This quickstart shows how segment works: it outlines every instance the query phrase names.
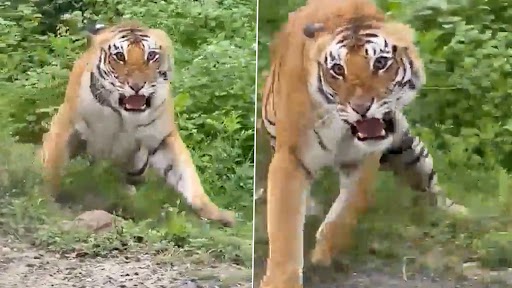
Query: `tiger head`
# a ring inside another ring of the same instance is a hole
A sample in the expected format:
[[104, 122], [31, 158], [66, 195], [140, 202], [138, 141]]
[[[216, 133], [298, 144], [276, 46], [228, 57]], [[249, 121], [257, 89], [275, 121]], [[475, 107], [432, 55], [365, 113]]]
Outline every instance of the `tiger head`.
[[378, 145], [392, 142], [391, 136], [394, 132], [393, 111], [401, 109], [412, 101], [425, 80], [423, 67], [413, 43], [413, 30], [404, 24], [384, 22], [382, 14], [373, 13], [352, 17], [341, 25], [327, 21], [323, 23], [310, 23], [303, 26], [303, 33], [308, 39], [305, 44], [311, 46], [310, 52], [307, 56], [308, 68], [308, 87], [310, 94], [325, 103], [338, 105], [340, 118], [348, 125], [356, 142], [366, 145]]
[[131, 22], [126, 22], [110, 27], [106, 27], [102, 25], [97, 25], [90, 31], [89, 45], [95, 52], [96, 62], [92, 64], [91, 81], [91, 91], [94, 97], [101, 104], [126, 113], [142, 113], [158, 106], [164, 102], [169, 93], [169, 79], [172, 68], [171, 42], [166, 33], [161, 30], [146, 28], [137, 23]]

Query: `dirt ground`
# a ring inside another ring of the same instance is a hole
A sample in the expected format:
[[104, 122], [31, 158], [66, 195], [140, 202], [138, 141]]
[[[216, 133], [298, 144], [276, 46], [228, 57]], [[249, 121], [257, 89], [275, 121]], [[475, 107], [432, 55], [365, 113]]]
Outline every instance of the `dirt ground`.
[[147, 253], [127, 253], [107, 258], [93, 258], [68, 256], [52, 253], [37, 249], [27, 244], [0, 236], [0, 287], [19, 288], [33, 287], [44, 288], [50, 287], [57, 288], [67, 288], [71, 287], [90, 288], [96, 287], [109, 288], [153, 287], [157, 288], [179, 288], [251, 287], [251, 271], [234, 265], [218, 263], [206, 265], [187, 263], [187, 259], [179, 259], [159, 265], [154, 256]]
[[[417, 273], [412, 275], [408, 272], [408, 278], [406, 282], [403, 278], [400, 265], [395, 265], [395, 263], [384, 263], [387, 265], [378, 265], [381, 267], [354, 267], [350, 272], [344, 271], [334, 268], [317, 268], [313, 269], [310, 267], [305, 268], [304, 283], [304, 288], [467, 288], [506, 288], [511, 286], [503, 283], [485, 284], [481, 281], [469, 279], [455, 279], [448, 277], [440, 277], [426, 273]], [[255, 277], [254, 288], [260, 287], [260, 282], [264, 272], [264, 261], [260, 259], [256, 262], [255, 269]]]

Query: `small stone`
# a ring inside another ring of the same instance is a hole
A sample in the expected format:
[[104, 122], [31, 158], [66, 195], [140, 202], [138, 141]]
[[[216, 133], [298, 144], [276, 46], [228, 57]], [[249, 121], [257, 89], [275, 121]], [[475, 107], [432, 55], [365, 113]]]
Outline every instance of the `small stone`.
[[107, 232], [112, 230], [122, 219], [102, 210], [92, 210], [83, 213], [76, 217], [73, 222], [73, 226], [79, 229], [83, 229], [90, 232], [97, 233]]

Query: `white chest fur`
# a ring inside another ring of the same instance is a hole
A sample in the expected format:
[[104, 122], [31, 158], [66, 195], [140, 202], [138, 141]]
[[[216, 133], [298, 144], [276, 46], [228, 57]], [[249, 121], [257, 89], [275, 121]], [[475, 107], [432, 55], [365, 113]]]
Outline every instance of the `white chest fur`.
[[171, 131], [171, 116], [164, 113], [164, 104], [151, 110], [140, 113], [130, 113], [99, 103], [92, 95], [89, 88], [90, 78], [85, 76], [82, 80], [82, 84], [80, 90], [77, 120], [75, 127], [80, 133], [82, 137], [87, 143], [87, 153], [98, 159], [107, 159], [119, 162], [126, 161], [141, 147], [150, 150], [158, 145], [162, 138]]
[[302, 160], [311, 172], [316, 172], [325, 166], [338, 167], [344, 164], [355, 164], [361, 161], [364, 157], [370, 153], [378, 151], [382, 151], [390, 145], [392, 141], [391, 137], [385, 140], [376, 142], [360, 142], [353, 137], [350, 130], [350, 126], [341, 120], [336, 114], [337, 113], [326, 113], [324, 117], [316, 123], [314, 127], [309, 131], [305, 137], [306, 141], [306, 148], [302, 154]]

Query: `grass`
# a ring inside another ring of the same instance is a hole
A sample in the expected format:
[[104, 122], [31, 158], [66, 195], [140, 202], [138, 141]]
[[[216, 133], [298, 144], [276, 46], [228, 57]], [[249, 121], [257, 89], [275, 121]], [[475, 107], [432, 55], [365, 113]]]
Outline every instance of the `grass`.
[[[106, 165], [88, 167], [80, 160], [72, 162], [64, 180], [63, 189], [67, 203], [63, 206], [42, 197], [39, 191], [41, 186], [40, 169], [34, 162], [35, 146], [30, 144], [18, 144], [11, 140], [3, 139], [0, 151], [0, 167], [8, 168], [0, 171], [0, 234], [9, 235], [24, 241], [30, 241], [33, 245], [61, 253], [71, 253], [78, 252], [82, 255], [97, 256], [106, 256], [115, 251], [137, 250], [142, 249], [151, 251], [165, 259], [165, 255], [202, 256], [197, 259], [228, 262], [245, 267], [250, 267], [252, 256], [252, 224], [239, 216], [239, 224], [233, 228], [223, 228], [199, 219], [187, 210], [176, 195], [152, 177], [141, 188], [132, 200], [124, 194], [115, 181], [116, 173]], [[103, 209], [113, 211], [128, 219], [111, 232], [100, 234], [92, 234], [77, 230], [66, 230], [62, 221], [70, 220], [80, 212], [88, 209]], [[95, 185], [90, 185], [90, 178], [97, 179]]]
[[[434, 153], [441, 183], [449, 197], [469, 208], [470, 212], [467, 217], [450, 215], [431, 207], [412, 205], [417, 192], [398, 184], [395, 178], [388, 172], [381, 172], [373, 195], [376, 203], [361, 219], [355, 233], [355, 245], [346, 253], [338, 255], [338, 261], [351, 263], [352, 268], [371, 265], [378, 269], [392, 265], [398, 270], [405, 258], [414, 265], [408, 265], [408, 273], [425, 272], [448, 277], [458, 277], [462, 275], [462, 265], [467, 262], [479, 262], [484, 269], [501, 270], [512, 267], [512, 221], [508, 212], [511, 206], [510, 197], [510, 176], [502, 170], [490, 171], [481, 170], [467, 171], [463, 164], [456, 168], [443, 166], [443, 153]], [[312, 193], [327, 210], [331, 206], [338, 189], [335, 173], [327, 172], [314, 183]], [[257, 202], [256, 228], [258, 226], [255, 245], [257, 262], [265, 259], [268, 248], [262, 221], [265, 205]], [[305, 231], [306, 235], [305, 252], [309, 254], [314, 244], [314, 236], [323, 218], [313, 215], [307, 219]], [[262, 173], [268, 162], [265, 147], [258, 146], [257, 174]], [[258, 179], [265, 181], [264, 177], [260, 175]], [[264, 143], [260, 138], [257, 143]]]
[[[86, 254], [102, 256], [121, 249], [150, 249], [164, 254], [169, 252], [221, 260], [249, 267], [251, 262], [252, 221], [253, 129], [253, 102], [255, 53], [255, 13], [253, 2], [244, 0], [213, 1], [123, 1], [117, 0], [108, 2], [91, 0], [77, 6], [68, 1], [63, 1], [49, 10], [32, 1], [23, 5], [0, 4], [0, 9], [7, 12], [0, 19], [4, 33], [0, 33], [0, 63], [0, 126], [0, 177], [0, 210], [1, 232], [55, 251], [79, 250]], [[48, 127], [49, 121], [62, 101], [70, 70], [74, 62], [86, 49], [83, 24], [95, 19], [104, 24], [118, 23], [122, 19], [135, 19], [150, 27], [164, 30], [173, 41], [175, 66], [172, 88], [176, 118], [183, 140], [189, 148], [206, 192], [218, 206], [236, 211], [238, 222], [236, 228], [228, 229], [197, 219], [177, 194], [167, 187], [160, 178], [150, 174], [147, 183], [139, 187], [136, 196], [128, 197], [119, 184], [119, 173], [105, 162], [89, 167], [84, 159], [76, 159], [67, 168], [58, 200], [66, 205], [58, 205], [41, 197], [40, 169], [34, 161], [34, 153]], [[93, 235], [62, 229], [61, 221], [70, 220], [83, 211], [91, 209], [103, 209], [127, 219], [120, 228], [107, 234]]]

